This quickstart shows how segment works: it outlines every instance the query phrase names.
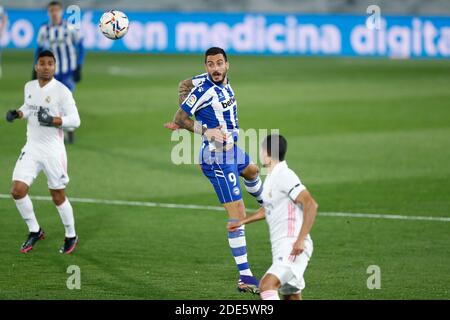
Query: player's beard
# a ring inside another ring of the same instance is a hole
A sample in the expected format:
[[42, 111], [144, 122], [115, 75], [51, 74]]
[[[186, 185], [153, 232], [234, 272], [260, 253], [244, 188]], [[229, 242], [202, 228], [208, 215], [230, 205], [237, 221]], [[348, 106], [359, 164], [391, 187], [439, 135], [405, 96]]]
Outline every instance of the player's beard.
[[[227, 73], [228, 72], [221, 73], [213, 72], [210, 76], [211, 80], [212, 78], [213, 83], [217, 84], [215, 85], [219, 85], [223, 84], [224, 80], [226, 79]], [[222, 78], [218, 81], [214, 81], [214, 75], [218, 75], [216, 74], [222, 74]]]

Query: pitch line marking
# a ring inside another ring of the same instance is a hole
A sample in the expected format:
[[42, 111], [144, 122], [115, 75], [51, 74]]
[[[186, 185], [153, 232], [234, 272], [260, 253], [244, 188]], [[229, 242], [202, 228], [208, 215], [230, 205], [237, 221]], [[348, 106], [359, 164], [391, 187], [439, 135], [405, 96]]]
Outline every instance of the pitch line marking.
[[[224, 208], [219, 206], [198, 205], [163, 203], [156, 202], [134, 201], [115, 200], [99, 199], [85, 198], [69, 197], [70, 201], [76, 203], [89, 203], [94, 204], [117, 205], [127, 206], [148, 207], [170, 208], [179, 209], [205, 210], [224, 211]], [[405, 215], [383, 214], [359, 213], [331, 212], [319, 212], [318, 215], [320, 216], [339, 217], [358, 218], [385, 219], [398, 220], [409, 220], [432, 221], [450, 222], [450, 217], [426, 216], [411, 216]], [[44, 201], [52, 201], [51, 197], [47, 196], [31, 196], [31, 200]], [[11, 199], [10, 194], [0, 194], [0, 199]], [[251, 208], [246, 208], [251, 211], [256, 210]]]

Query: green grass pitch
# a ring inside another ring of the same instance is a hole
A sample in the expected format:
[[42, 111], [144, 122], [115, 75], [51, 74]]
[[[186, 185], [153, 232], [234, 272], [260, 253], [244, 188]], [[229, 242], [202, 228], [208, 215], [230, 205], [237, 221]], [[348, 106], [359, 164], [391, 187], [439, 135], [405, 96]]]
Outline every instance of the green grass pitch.
[[[320, 212], [368, 213], [450, 217], [450, 61], [413, 61], [370, 59], [231, 56], [230, 76], [239, 106], [239, 123], [242, 128], [277, 128], [289, 141], [288, 163], [300, 176], [318, 202]], [[27, 255], [19, 254], [19, 248], [28, 232], [11, 199], [0, 199], [0, 299], [259, 299], [235, 290], [237, 272], [226, 238], [226, 213], [221, 211], [110, 205], [73, 202], [80, 243], [73, 255], [63, 256], [57, 252], [64, 236], [62, 224], [55, 208], [50, 201], [33, 201], [37, 217], [48, 236]], [[74, 92], [83, 124], [76, 133], [76, 144], [68, 147], [70, 183], [67, 192], [69, 197], [219, 206], [212, 188], [195, 165], [173, 165], [169, 155], [175, 143], [170, 141], [170, 133], [162, 124], [171, 119], [177, 107], [177, 82], [203, 71], [202, 56], [179, 56], [99, 54], [88, 53], [81, 83]], [[312, 232], [315, 249], [305, 276], [306, 288], [303, 293], [304, 299], [450, 299], [450, 221], [396, 220], [324, 216], [319, 214]], [[13, 167], [25, 140], [25, 122], [7, 123], [3, 117], [7, 110], [23, 103], [23, 86], [31, 75], [32, 52], [3, 52], [3, 77], [0, 81], [0, 194], [8, 194]], [[253, 272], [260, 278], [271, 264], [270, 246], [265, 221], [247, 226], [248, 253]], [[81, 270], [81, 290], [68, 290], [66, 285], [68, 265], [78, 265]], [[369, 265], [378, 265], [381, 269], [381, 290], [369, 290], [366, 285]], [[48, 195], [45, 178], [42, 173], [31, 189], [31, 196]], [[256, 208], [255, 201], [245, 194], [246, 207]]]

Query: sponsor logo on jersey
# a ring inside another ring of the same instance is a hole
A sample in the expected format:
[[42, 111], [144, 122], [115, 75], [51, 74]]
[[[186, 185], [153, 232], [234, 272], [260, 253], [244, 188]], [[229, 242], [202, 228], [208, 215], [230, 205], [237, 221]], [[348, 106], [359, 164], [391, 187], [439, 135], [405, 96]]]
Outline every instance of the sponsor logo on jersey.
[[188, 99], [186, 103], [189, 107], [193, 107], [193, 106], [197, 100], [197, 98], [193, 93]]
[[221, 102], [221, 103], [224, 109], [225, 108], [229, 107], [234, 104], [236, 100], [234, 96], [232, 97], [226, 101], [225, 102]]
[[50, 95], [49, 97], [48, 95], [45, 99], [46, 102], [49, 103], [50, 103], [51, 99]]

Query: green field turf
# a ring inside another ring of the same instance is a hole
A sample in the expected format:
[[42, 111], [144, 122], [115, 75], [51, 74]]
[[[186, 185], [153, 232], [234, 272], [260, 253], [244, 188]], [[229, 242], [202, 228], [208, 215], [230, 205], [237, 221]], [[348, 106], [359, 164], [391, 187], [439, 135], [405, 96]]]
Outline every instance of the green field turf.
[[[441, 217], [450, 217], [450, 61], [410, 61], [371, 59], [244, 57], [231, 56], [230, 76], [239, 106], [240, 128], [277, 129], [289, 140], [288, 163], [300, 176], [318, 202], [320, 212], [370, 213]], [[98, 204], [73, 202], [80, 244], [72, 256], [63, 256], [57, 252], [64, 236], [62, 224], [55, 208], [50, 201], [33, 201], [37, 217], [48, 236], [28, 255], [19, 254], [19, 248], [28, 232], [11, 199], [0, 199], [0, 299], [258, 299], [235, 291], [237, 273], [226, 238], [226, 214], [219, 211]], [[76, 144], [68, 147], [70, 184], [67, 190], [69, 197], [219, 206], [211, 186], [195, 165], [173, 165], [170, 158], [173, 143], [163, 123], [171, 119], [177, 107], [177, 82], [202, 71], [202, 56], [112, 55], [88, 53], [81, 82], [75, 94], [82, 122], [76, 134]], [[319, 214], [312, 232], [315, 249], [305, 276], [307, 286], [303, 293], [304, 299], [450, 299], [450, 221], [396, 220], [325, 216]], [[13, 167], [25, 140], [25, 122], [7, 123], [4, 119], [4, 112], [23, 103], [23, 86], [31, 75], [32, 52], [3, 52], [3, 77], [0, 82], [0, 194], [8, 194]], [[270, 246], [265, 221], [246, 227], [249, 260], [255, 274], [260, 277], [271, 264]], [[381, 290], [368, 290], [366, 268], [377, 264], [381, 269]], [[67, 290], [68, 265], [78, 265], [81, 269], [81, 290]], [[41, 175], [31, 189], [31, 196], [48, 196], [45, 177]], [[256, 208], [255, 202], [245, 194], [246, 207]]]

